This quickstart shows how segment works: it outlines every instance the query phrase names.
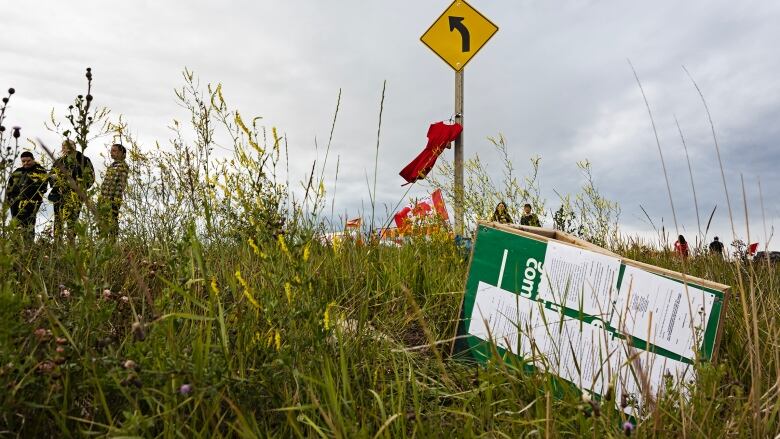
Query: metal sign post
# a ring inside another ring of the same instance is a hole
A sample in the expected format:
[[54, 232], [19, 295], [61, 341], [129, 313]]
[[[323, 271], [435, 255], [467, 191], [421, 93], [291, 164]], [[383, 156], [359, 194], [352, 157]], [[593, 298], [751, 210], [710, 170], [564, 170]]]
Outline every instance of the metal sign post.
[[[455, 199], [454, 205], [455, 223], [454, 225], [455, 233], [462, 236], [464, 233], [464, 173], [463, 169], [464, 147], [463, 132], [455, 139], [454, 154], [454, 192]], [[463, 126], [464, 124], [464, 68], [455, 72], [455, 122]]]
[[[464, 67], [498, 30], [497, 26], [466, 2], [462, 0], [455, 0], [440, 16], [421, 37], [421, 41], [442, 59], [446, 63], [455, 70], [455, 122], [463, 126], [464, 120], [463, 113], [464, 91]], [[463, 134], [461, 133], [455, 141], [454, 156], [454, 211], [455, 217], [454, 224], [455, 234], [464, 235], [464, 178], [463, 167], [464, 151]]]

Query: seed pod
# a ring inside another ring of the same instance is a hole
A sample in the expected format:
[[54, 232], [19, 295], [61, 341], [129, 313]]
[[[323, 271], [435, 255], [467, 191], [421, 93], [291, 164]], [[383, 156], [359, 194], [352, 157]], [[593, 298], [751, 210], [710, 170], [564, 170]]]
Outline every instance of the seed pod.
[[9, 88], [8, 91], [9, 95], [11, 95], [15, 93], [15, 89], [13, 88]]
[[132, 324], [132, 330], [134, 337], [137, 341], [144, 341], [146, 336], [145, 333], [143, 326], [140, 322], [137, 321]]
[[591, 400], [590, 403], [593, 413], [594, 417], [600, 417], [600, 405], [598, 402]]
[[112, 343], [112, 341], [111, 337], [106, 337], [97, 341], [96, 346], [100, 349], [104, 348], [108, 346]]
[[56, 366], [53, 362], [46, 360], [48, 361], [44, 361], [38, 365], [38, 372], [43, 373], [47, 374], [52, 372]]
[[607, 391], [604, 396], [604, 400], [607, 401], [611, 401], [614, 395], [614, 386], [610, 384], [608, 387]]

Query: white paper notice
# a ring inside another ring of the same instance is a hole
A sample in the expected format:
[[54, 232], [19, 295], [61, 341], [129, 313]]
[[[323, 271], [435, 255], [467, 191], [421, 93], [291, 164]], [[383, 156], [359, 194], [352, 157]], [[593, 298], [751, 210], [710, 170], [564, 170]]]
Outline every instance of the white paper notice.
[[694, 358], [703, 337], [703, 333], [713, 306], [715, 295], [690, 285], [685, 285], [676, 281], [630, 266], [626, 266], [617, 299], [616, 310], [612, 317], [611, 325], [619, 331], [629, 336], [643, 340], [687, 358]]
[[619, 361], [614, 365], [618, 372], [618, 377], [616, 381], [616, 407], [619, 411], [621, 401], [625, 401], [629, 404], [623, 411], [629, 415], [639, 416], [648, 403], [647, 398], [658, 399], [666, 388], [668, 383], [682, 392], [683, 396], [687, 396], [687, 391], [683, 384], [689, 383], [695, 380], [695, 371], [691, 365], [643, 350], [635, 350], [631, 351], [632, 360], [630, 364], [625, 361], [628, 356], [624, 345], [620, 350], [620, 355], [615, 358]]
[[618, 355], [619, 345], [609, 332], [600, 327], [567, 317], [555, 311], [544, 309], [544, 320], [537, 316], [532, 337], [536, 358], [535, 362], [537, 366], [579, 386], [580, 388], [601, 394], [605, 392], [611, 377], [618, 371], [611, 366], [618, 363], [612, 358]]
[[508, 350], [516, 355], [520, 355], [524, 352], [530, 351], [530, 343], [527, 336], [520, 336], [529, 332], [531, 318], [534, 313], [538, 314], [539, 303], [514, 293], [483, 282], [479, 282], [473, 309], [472, 310], [468, 332], [472, 335], [486, 341], [494, 341], [496, 345]]
[[611, 303], [616, 292], [618, 276], [621, 263], [619, 259], [588, 250], [555, 242], [548, 241], [544, 263], [544, 274], [538, 288], [538, 295], [539, 299], [580, 311], [585, 314], [596, 316], [607, 319], [612, 308]]

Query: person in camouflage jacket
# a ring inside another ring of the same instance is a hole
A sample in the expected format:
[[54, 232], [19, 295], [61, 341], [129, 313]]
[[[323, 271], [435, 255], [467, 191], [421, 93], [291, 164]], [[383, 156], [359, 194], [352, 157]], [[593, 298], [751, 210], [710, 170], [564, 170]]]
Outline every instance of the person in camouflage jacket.
[[113, 144], [110, 153], [113, 162], [107, 169], [103, 181], [101, 185], [98, 203], [101, 215], [101, 220], [100, 225], [101, 233], [105, 236], [115, 238], [118, 232], [118, 217], [127, 183], [129, 168], [125, 160], [126, 154], [126, 150], [124, 146], [120, 144]]
[[71, 238], [80, 213], [83, 202], [86, 197], [86, 192], [94, 183], [95, 178], [93, 166], [90, 159], [77, 150], [74, 142], [66, 139], [62, 144], [62, 156], [54, 161], [50, 175], [52, 188], [47, 199], [53, 203], [54, 211], [54, 229], [55, 237], [59, 238], [64, 225], [67, 229]]
[[48, 186], [48, 173], [45, 168], [36, 162], [31, 152], [25, 151], [20, 155], [22, 166], [13, 171], [7, 183], [4, 207], [10, 207], [12, 219], [22, 231], [27, 241], [32, 242], [34, 238], [34, 231], [37, 214]]
[[537, 215], [532, 212], [532, 207], [530, 204], [526, 203], [523, 208], [523, 211], [521, 217], [520, 224], [530, 226], [537, 227], [541, 227], [541, 224]]

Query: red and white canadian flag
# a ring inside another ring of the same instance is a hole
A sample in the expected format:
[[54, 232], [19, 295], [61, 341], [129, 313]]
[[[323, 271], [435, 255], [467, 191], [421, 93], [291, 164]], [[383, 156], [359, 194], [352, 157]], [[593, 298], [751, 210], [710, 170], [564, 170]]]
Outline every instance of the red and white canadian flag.
[[353, 219], [347, 220], [346, 225], [345, 223], [345, 228], [360, 228], [362, 223], [362, 218], [358, 217]]

